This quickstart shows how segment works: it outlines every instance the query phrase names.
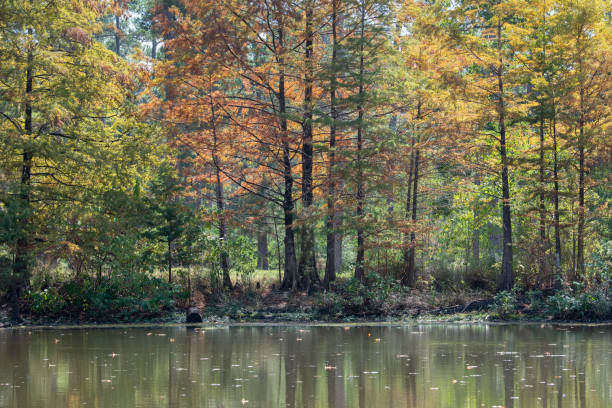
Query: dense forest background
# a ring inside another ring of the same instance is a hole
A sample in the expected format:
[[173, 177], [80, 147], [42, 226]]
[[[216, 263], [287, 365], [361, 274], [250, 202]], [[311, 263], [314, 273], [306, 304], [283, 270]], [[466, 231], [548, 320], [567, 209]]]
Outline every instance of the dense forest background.
[[608, 290], [612, 264], [611, 169], [612, 4], [606, 0], [463, 0], [459, 1], [367, 0], [0, 0], [0, 294], [18, 319], [21, 307], [29, 313], [66, 313], [101, 320], [113, 313], [151, 315], [193, 295], [199, 286], [226, 298], [254, 282], [294, 292], [328, 292], [344, 281], [377, 292], [381, 281], [392, 281], [407, 290], [563, 291]]

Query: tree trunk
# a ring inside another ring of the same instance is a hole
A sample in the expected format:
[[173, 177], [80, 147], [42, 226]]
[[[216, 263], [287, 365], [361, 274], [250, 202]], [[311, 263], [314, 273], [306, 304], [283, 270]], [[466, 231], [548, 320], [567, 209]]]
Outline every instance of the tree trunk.
[[[18, 220], [18, 235], [13, 266], [14, 283], [12, 283], [11, 306], [11, 318], [15, 321], [20, 321], [20, 311], [19, 304], [21, 291], [29, 285], [29, 271], [30, 243], [28, 225], [30, 222], [30, 201], [31, 173], [33, 153], [26, 148], [23, 152], [22, 157], [22, 167], [20, 189], [20, 204]], [[33, 91], [33, 55], [30, 49], [27, 56], [24, 120], [24, 129], [26, 138], [31, 138], [33, 129], [33, 113], [30, 98]], [[28, 34], [32, 36], [32, 29], [28, 29]]]
[[[334, 243], [334, 271], [341, 271], [342, 267], [343, 253], [343, 235], [340, 231], [342, 226], [342, 222], [343, 212], [337, 210], [336, 215], [335, 224], [336, 233], [335, 231], [333, 241]], [[335, 274], [334, 277], [335, 280]]]
[[359, 68], [358, 114], [357, 145], [357, 207], [356, 211], [357, 215], [357, 244], [356, 263], [354, 276], [358, 281], [363, 281], [364, 277], [364, 260], [365, 256], [363, 220], [364, 212], [364, 203], [365, 199], [364, 192], [364, 186], [362, 162], [363, 132], [364, 108], [363, 109], [364, 87], [363, 79], [364, 71], [364, 50], [365, 10], [365, 5], [361, 5], [360, 61]]
[[[279, 87], [278, 96], [281, 126], [281, 132], [283, 155], [283, 167], [284, 189], [282, 208], [283, 207], [285, 232], [284, 240], [285, 252], [285, 266], [282, 287], [285, 289], [297, 290], [298, 286], [297, 265], [295, 248], [294, 229], [294, 204], [292, 195], [293, 181], [292, 169], [287, 121], [286, 114], [286, 103], [285, 86], [284, 59], [281, 55], [279, 59]], [[281, 50], [283, 46], [283, 31], [279, 28], [279, 41]]]
[[574, 279], [583, 279], [585, 275], [584, 254], [584, 229], [585, 207], [585, 152], [584, 129], [584, 88], [581, 86], [580, 93], [580, 108], [579, 131], [579, 192], [578, 225], [577, 248], [577, 257], [576, 261], [577, 271], [577, 276], [571, 277]]
[[414, 286], [416, 282], [416, 270], [415, 259], [416, 241], [415, 228], [417, 216], [418, 181], [419, 179], [419, 163], [420, 149], [416, 148], [414, 160], [414, 177], [412, 193], [413, 194], [412, 201], [412, 211], [411, 222], [410, 243], [407, 276], [407, 284], [410, 286]]
[[151, 59], [155, 60], [157, 55], [157, 48], [158, 42], [157, 44], [157, 39], [154, 33], [151, 33], [152, 37], [151, 42]]
[[302, 228], [301, 251], [299, 266], [300, 273], [304, 280], [303, 287], [310, 290], [311, 285], [320, 282], [316, 267], [315, 252], [315, 238], [312, 224], [313, 184], [313, 148], [312, 111], [313, 107], [312, 103], [314, 75], [313, 62], [313, 39], [312, 24], [313, 14], [312, 1], [308, 0], [306, 6], [306, 13], [305, 30], [306, 34], [305, 49], [305, 62], [306, 66], [304, 100], [304, 110], [302, 126], [303, 130], [302, 165], [302, 201], [306, 219]]
[[[418, 203], [418, 192], [419, 170], [420, 150], [418, 146], [420, 139], [418, 126], [421, 119], [421, 101], [418, 101], [417, 106], [416, 119], [415, 117], [416, 123], [414, 127], [414, 131], [416, 133], [416, 142], [413, 142], [413, 148], [415, 151], [414, 156], [413, 175], [412, 200], [410, 243], [408, 257], [408, 261], [405, 281], [407, 285], [414, 286], [416, 282], [416, 267], [415, 262], [416, 240], [415, 228], [416, 224]], [[413, 141], [415, 140], [413, 135]]]
[[215, 103], [212, 96], [213, 89], [213, 85], [211, 80], [209, 91], [209, 98], [211, 117], [210, 124], [213, 136], [213, 148], [212, 157], [215, 168], [216, 184], [216, 203], [218, 214], [218, 227], [220, 251], [220, 264], [222, 272], [223, 288], [232, 289], [232, 284], [229, 272], [229, 256], [227, 252], [225, 212], [224, 193], [223, 185], [221, 181], [221, 164], [217, 155], [218, 147], [218, 141], [216, 129], [216, 116]]
[[282, 281], [281, 271], [282, 261], [280, 247], [280, 243], [277, 225], [275, 216], [273, 216], [274, 229], [276, 244], [277, 262], [279, 285], [280, 287], [282, 284], [283, 279]]
[[258, 253], [257, 268], [260, 269], [267, 270], [269, 269], [268, 239], [267, 231], [262, 230], [257, 232], [257, 239]]
[[569, 280], [570, 281], [572, 280], [576, 273], [576, 238], [575, 233], [576, 232], [572, 231], [572, 265]]
[[216, 165], [216, 199], [218, 214], [218, 222], [219, 242], [221, 247], [220, 256], [220, 263], [223, 277], [223, 286], [228, 289], [232, 289], [232, 284], [229, 272], [229, 258], [226, 247], [226, 227], [224, 209], [224, 192], [220, 177], [220, 170]]
[[[474, 205], [473, 211], [473, 215], [474, 223], [472, 230], [472, 258], [473, 266], [478, 267], [480, 264], [480, 220], [478, 206]], [[474, 184], [479, 187], [481, 183], [479, 172], [475, 172], [474, 180]]]
[[539, 275], [539, 282], [547, 282], [548, 280], [545, 269], [546, 269], [546, 234], [545, 227], [546, 229], [545, 220], [545, 195], [544, 188], [545, 188], [544, 177], [545, 173], [544, 168], [545, 165], [544, 160], [544, 116], [543, 112], [540, 113], [539, 134], [540, 138], [539, 153], [539, 235], [539, 251], [538, 255]]
[[120, 51], [120, 18], [117, 14], [115, 17], [115, 51], [118, 56], [121, 56]]
[[553, 126], [552, 130], [553, 140], [553, 176], [554, 188], [553, 192], [554, 210], [555, 245], [555, 280], [554, 284], [555, 288], [560, 289], [562, 280], [561, 253], [560, 225], [559, 206], [559, 190], [557, 146], [556, 123], [556, 112], [553, 107]]
[[503, 73], [503, 63], [501, 55], [501, 22], [497, 27], [498, 49], [500, 62], [496, 72], [498, 81], [499, 102], [498, 107], [498, 121], [500, 136], [500, 154], [502, 169], [502, 210], [503, 244], [502, 268], [499, 286], [499, 290], [509, 290], [514, 286], [513, 269], [513, 251], [509, 184], [508, 163], [506, 144], [505, 109]]
[[167, 252], [168, 272], [168, 283], [172, 283], [172, 254], [171, 241], [169, 238], [167, 241]]
[[336, 271], [335, 218], [335, 182], [334, 178], [336, 131], [336, 122], [337, 118], [336, 103], [336, 82], [337, 44], [337, 0], [332, 0], [332, 14], [331, 18], [332, 32], [332, 53], [331, 66], [332, 72], [330, 98], [330, 109], [331, 119], [330, 128], [328, 178], [329, 187], [328, 188], [326, 230], [326, 266], [324, 280], [324, 287], [329, 288], [329, 283], [336, 279]]
[[[412, 196], [413, 172], [414, 162], [415, 138], [413, 133], [411, 139], [410, 154], [408, 174], [408, 182], [406, 200], [406, 208], [405, 217], [407, 221], [411, 218], [412, 206], [411, 204]], [[403, 253], [404, 261], [404, 272], [401, 279], [403, 284], [409, 284], [408, 273], [410, 258], [410, 236], [409, 232], [404, 232], [404, 249]]]

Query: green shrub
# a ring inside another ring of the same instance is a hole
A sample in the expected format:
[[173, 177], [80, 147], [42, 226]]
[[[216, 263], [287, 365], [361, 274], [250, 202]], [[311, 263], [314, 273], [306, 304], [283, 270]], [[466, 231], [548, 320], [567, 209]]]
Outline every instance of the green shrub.
[[491, 308], [491, 312], [503, 319], [507, 319], [513, 316], [517, 313], [518, 296], [518, 292], [517, 288], [513, 288], [512, 290], [508, 291], [501, 291], [496, 294]]
[[596, 248], [592, 255], [592, 263], [589, 265], [592, 270], [594, 278], [599, 281], [609, 283], [612, 278], [612, 241], [603, 241]]
[[166, 312], [174, 311], [174, 301], [186, 298], [187, 294], [176, 285], [143, 273], [133, 273], [122, 275], [116, 274], [98, 281], [88, 277], [61, 283], [43, 290], [29, 292], [25, 300], [31, 314], [36, 317], [42, 317], [48, 319], [62, 318], [89, 321], [130, 321], [161, 316]]
[[596, 289], [598, 290], [585, 291], [575, 294], [569, 291], [559, 292], [552, 296], [546, 299], [547, 311], [554, 319], [569, 320], [594, 320], [607, 319], [611, 318], [612, 304], [608, 291], [604, 289]]
[[393, 294], [401, 292], [403, 289], [398, 281], [388, 277], [384, 277], [377, 273], [369, 273], [363, 283], [356, 279], [352, 278], [336, 286], [335, 291], [327, 291], [320, 295], [318, 299], [318, 308], [320, 313], [335, 315], [362, 315], [366, 314], [371, 315], [382, 314], [390, 312], [397, 306], [396, 298]]

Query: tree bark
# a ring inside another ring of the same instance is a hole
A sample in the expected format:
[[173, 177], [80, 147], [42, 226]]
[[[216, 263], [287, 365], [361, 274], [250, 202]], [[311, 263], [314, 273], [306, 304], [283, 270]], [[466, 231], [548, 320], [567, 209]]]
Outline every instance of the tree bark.
[[[540, 140], [539, 151], [539, 236], [539, 252], [538, 257], [539, 277], [539, 281], [542, 282], [548, 281], [545, 270], [546, 268], [546, 236], [545, 227], [546, 229], [545, 220], [546, 217], [545, 212], [545, 184], [544, 180], [545, 176], [544, 165], [545, 167], [544, 158], [544, 142], [545, 138], [544, 131], [544, 113], [540, 111], [539, 136]], [[541, 111], [544, 108], [540, 107]]]
[[211, 81], [209, 92], [209, 98], [211, 117], [210, 121], [213, 137], [213, 148], [212, 157], [215, 169], [216, 183], [215, 194], [216, 192], [216, 203], [218, 214], [218, 228], [220, 251], [220, 263], [222, 274], [223, 288], [232, 289], [232, 284], [229, 272], [229, 256], [227, 251], [226, 234], [225, 210], [224, 193], [223, 185], [221, 181], [221, 172], [219, 159], [217, 154], [218, 150], [218, 141], [217, 132], [215, 103], [212, 96], [213, 86]]
[[157, 39], [154, 33], [152, 31], [151, 36], [152, 34], [151, 45], [151, 59], [155, 60], [157, 56], [157, 46], [158, 44]]
[[219, 168], [215, 165], [216, 173], [216, 199], [218, 214], [218, 222], [219, 242], [221, 247], [220, 256], [220, 263], [222, 272], [223, 284], [224, 288], [232, 289], [232, 284], [229, 272], [229, 256], [226, 247], [226, 227], [224, 210], [224, 193], [221, 181]]
[[[474, 223], [472, 230], [472, 258], [473, 266], [478, 267], [480, 263], [480, 220], [478, 206], [474, 205], [473, 211], [473, 215]], [[474, 180], [474, 184], [479, 187], [481, 183], [479, 172], [475, 172]]]
[[117, 14], [115, 17], [115, 51], [118, 56], [121, 56], [120, 51], [120, 18]]
[[[293, 183], [292, 166], [291, 162], [288, 129], [286, 114], [286, 106], [284, 60], [282, 54], [279, 58], [279, 90], [277, 95], [279, 104], [282, 143], [284, 190], [282, 208], [283, 208], [285, 232], [284, 240], [285, 252], [285, 267], [282, 288], [287, 289], [296, 290], [298, 286], [297, 265], [295, 248], [294, 227], [294, 204], [292, 195]], [[279, 28], [279, 48], [283, 49], [283, 30]]]
[[313, 11], [312, 0], [306, 2], [305, 41], [305, 66], [306, 64], [304, 99], [304, 111], [302, 124], [303, 132], [302, 163], [302, 201], [305, 215], [307, 218], [302, 228], [301, 251], [299, 266], [299, 270], [304, 281], [303, 285], [305, 289], [310, 289], [311, 285], [319, 283], [319, 278], [316, 267], [315, 252], [315, 238], [311, 220], [313, 199], [313, 131], [312, 127], [313, 109], [312, 101], [314, 76], [313, 61], [313, 34], [312, 27]]
[[172, 283], [172, 277], [173, 279], [172, 270], [172, 244], [170, 239], [168, 237], [167, 244], [167, 253], [168, 273], [168, 283]]
[[420, 150], [418, 146], [420, 139], [418, 126], [421, 119], [421, 101], [418, 101], [417, 105], [416, 120], [417, 124], [413, 127], [416, 134], [416, 143], [413, 144], [413, 149], [415, 149], [414, 158], [413, 176], [412, 199], [411, 225], [410, 238], [409, 254], [405, 282], [410, 286], [414, 286], [416, 282], [416, 267], [415, 263], [416, 239], [415, 229], [417, 216], [418, 200], [419, 163], [420, 157]]
[[337, 118], [336, 103], [336, 85], [337, 41], [337, 0], [332, 0], [332, 14], [331, 18], [332, 32], [332, 51], [331, 66], [332, 74], [331, 79], [330, 102], [330, 110], [331, 118], [330, 129], [328, 175], [328, 196], [327, 200], [326, 237], [326, 264], [324, 280], [324, 287], [329, 288], [329, 283], [336, 279], [336, 257], [335, 230], [336, 224], [335, 220], [336, 216], [335, 209], [335, 182], [334, 178], [336, 133], [336, 122]]
[[[12, 283], [11, 306], [11, 318], [15, 321], [20, 321], [20, 309], [19, 304], [21, 291], [29, 285], [29, 274], [30, 240], [28, 226], [30, 222], [31, 186], [31, 174], [33, 154], [29, 149], [25, 148], [22, 154], [22, 167], [20, 185], [20, 204], [18, 220], [19, 228], [13, 267], [14, 282]], [[33, 52], [29, 50], [27, 56], [25, 97], [24, 110], [24, 124], [25, 138], [32, 138], [33, 122], [33, 111], [30, 98], [33, 91]], [[32, 29], [28, 29], [28, 34], [32, 35]]]
[[[408, 182], [406, 200], [406, 208], [405, 217], [407, 221], [411, 218], [412, 206], [412, 194], [413, 174], [414, 160], [415, 140], [414, 133], [411, 138], [410, 154], [408, 174]], [[409, 284], [408, 273], [410, 258], [410, 236], [409, 232], [404, 232], [404, 248], [403, 252], [404, 262], [404, 272], [401, 279], [403, 284]]]
[[414, 177], [412, 193], [413, 194], [412, 201], [412, 207], [411, 226], [410, 239], [409, 258], [407, 274], [407, 284], [410, 286], [414, 286], [416, 282], [416, 269], [415, 260], [416, 240], [415, 228], [417, 216], [418, 181], [419, 179], [419, 163], [420, 149], [416, 148], [414, 160]]
[[364, 260], [365, 256], [363, 220], [364, 212], [364, 203], [365, 199], [364, 192], [364, 186], [362, 162], [363, 134], [363, 130], [364, 110], [363, 106], [364, 90], [364, 82], [363, 78], [364, 72], [365, 10], [365, 5], [361, 4], [360, 41], [359, 85], [358, 98], [358, 117], [357, 140], [357, 207], [356, 211], [357, 215], [357, 244], [356, 263], [354, 276], [358, 281], [363, 281], [364, 277]]
[[499, 96], [498, 107], [498, 121], [500, 137], [500, 154], [502, 170], [501, 178], [502, 184], [502, 210], [503, 244], [502, 268], [499, 286], [499, 290], [509, 290], [514, 286], [513, 267], [513, 255], [512, 232], [508, 166], [508, 162], [506, 144], [505, 111], [503, 72], [503, 62], [501, 54], [501, 22], [499, 22], [497, 28], [497, 38], [499, 57], [499, 65], [496, 70]]
[[268, 238], [267, 231], [261, 230], [257, 232], [258, 257], [257, 264], [258, 269], [268, 270], [269, 268]]
[[552, 130], [553, 140], [553, 179], [554, 187], [553, 191], [554, 211], [555, 246], [555, 280], [554, 284], [555, 288], [560, 289], [562, 280], [561, 253], [560, 225], [559, 204], [559, 190], [558, 167], [557, 139], [556, 128], [556, 112], [553, 106], [553, 126]]
[[577, 275], [572, 277], [574, 279], [581, 279], [585, 277], [584, 252], [584, 229], [585, 207], [585, 152], [584, 129], [585, 120], [584, 115], [584, 88], [580, 87], [580, 108], [579, 131], [579, 144], [578, 148], [579, 152], [579, 192], [578, 225], [577, 248], [576, 262], [577, 270], [576, 269]]

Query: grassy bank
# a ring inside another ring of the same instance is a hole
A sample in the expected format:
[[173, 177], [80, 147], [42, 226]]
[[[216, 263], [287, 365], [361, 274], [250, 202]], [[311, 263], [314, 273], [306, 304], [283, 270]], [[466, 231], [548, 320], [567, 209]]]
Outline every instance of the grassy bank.
[[[415, 319], [425, 321], [561, 321], [594, 322], [612, 320], [612, 299], [607, 284], [593, 289], [576, 284], [555, 292], [549, 291], [516, 289], [498, 293], [481, 289], [451, 288], [442, 289], [430, 286], [409, 289], [395, 281], [372, 272], [363, 283], [342, 276], [328, 290], [321, 288], [310, 293], [280, 291], [276, 280], [268, 273], [255, 273], [248, 279], [239, 279], [232, 290], [223, 290], [204, 278], [197, 278], [184, 274], [172, 284], [158, 277], [146, 275], [132, 275], [128, 277], [84, 278], [40, 283], [23, 297], [21, 307], [26, 325], [167, 322], [185, 322], [185, 309], [193, 305], [200, 310], [204, 321], [217, 322], [252, 322], [256, 321], [327, 322], [392, 321]], [[8, 302], [4, 301], [1, 308], [0, 325], [9, 326]]]

